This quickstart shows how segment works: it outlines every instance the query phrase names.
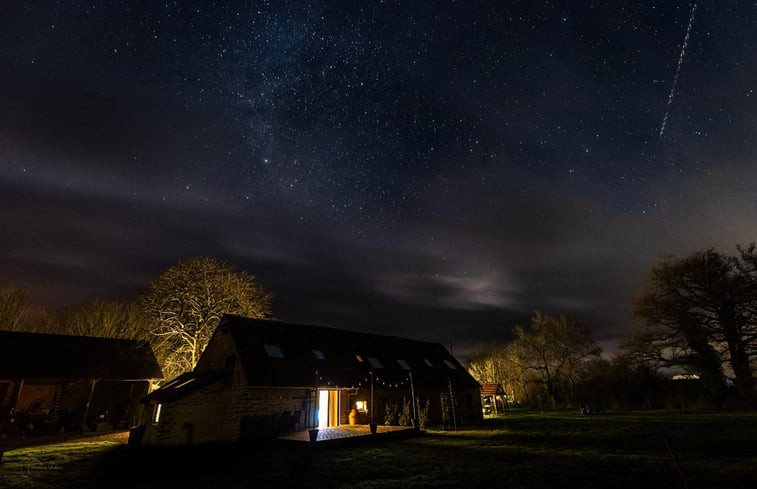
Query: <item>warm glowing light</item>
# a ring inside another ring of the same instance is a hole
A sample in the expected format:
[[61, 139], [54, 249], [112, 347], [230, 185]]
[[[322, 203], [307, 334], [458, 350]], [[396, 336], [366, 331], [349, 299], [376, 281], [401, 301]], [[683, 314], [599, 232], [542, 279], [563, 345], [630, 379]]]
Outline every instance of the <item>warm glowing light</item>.
[[156, 405], [153, 420], [154, 423], [158, 423], [160, 418], [162, 408], [162, 404], [158, 403]]
[[359, 412], [363, 413], [367, 413], [367, 402], [365, 401], [356, 401], [356, 410]]
[[[317, 419], [316, 426], [321, 427], [326, 427], [328, 423], [328, 412], [329, 390], [319, 390], [319, 402], [317, 414]], [[325, 419], [321, 419], [321, 415], [323, 415]]]

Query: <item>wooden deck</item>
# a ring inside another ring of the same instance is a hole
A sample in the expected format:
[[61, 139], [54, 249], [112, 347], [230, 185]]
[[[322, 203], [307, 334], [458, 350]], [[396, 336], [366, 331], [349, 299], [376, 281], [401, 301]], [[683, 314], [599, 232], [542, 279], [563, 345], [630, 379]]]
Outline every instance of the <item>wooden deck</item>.
[[[343, 444], [346, 442], [367, 442], [373, 439], [379, 440], [383, 440], [391, 438], [400, 438], [419, 435], [424, 432], [411, 427], [397, 426], [388, 426], [378, 425], [376, 434], [371, 433], [368, 425], [343, 425], [338, 427], [331, 427], [319, 429], [316, 444], [320, 445], [327, 444]], [[297, 444], [310, 444], [309, 430], [298, 431], [298, 432], [281, 435], [278, 439], [280, 442], [288, 444], [292, 443]]]

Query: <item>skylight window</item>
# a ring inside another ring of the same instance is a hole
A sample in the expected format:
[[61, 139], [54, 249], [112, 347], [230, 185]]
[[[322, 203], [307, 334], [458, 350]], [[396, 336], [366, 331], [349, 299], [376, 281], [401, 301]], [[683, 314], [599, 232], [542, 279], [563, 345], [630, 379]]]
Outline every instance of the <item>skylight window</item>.
[[424, 363], [429, 367], [433, 367], [433, 366], [432, 362], [428, 359], [427, 358], [423, 358]]
[[268, 344], [263, 344], [265, 350], [269, 358], [285, 358], [283, 353], [281, 349], [278, 345]]
[[324, 360], [327, 358], [326, 357], [322, 350], [316, 349], [312, 349], [313, 354], [315, 358], [320, 360]]
[[365, 361], [364, 360], [363, 357], [359, 354], [355, 354], [355, 357], [357, 361], [361, 363]]
[[367, 359], [370, 364], [373, 368], [381, 369], [384, 367], [381, 363], [377, 358], [373, 357], [367, 357]]
[[447, 366], [449, 368], [452, 370], [457, 370], [457, 367], [450, 361], [445, 359], [444, 362]]
[[409, 365], [405, 360], [401, 359], [397, 359], [397, 362], [403, 370], [411, 370], [410, 366]]

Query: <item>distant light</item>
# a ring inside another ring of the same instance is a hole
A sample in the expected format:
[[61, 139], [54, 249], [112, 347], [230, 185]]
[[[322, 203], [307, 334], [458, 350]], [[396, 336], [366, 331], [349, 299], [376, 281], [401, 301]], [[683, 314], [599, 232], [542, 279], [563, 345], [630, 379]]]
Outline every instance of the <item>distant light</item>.
[[159, 422], [162, 408], [162, 404], [158, 403], [159, 404], [156, 404], [153, 420], [154, 424]]

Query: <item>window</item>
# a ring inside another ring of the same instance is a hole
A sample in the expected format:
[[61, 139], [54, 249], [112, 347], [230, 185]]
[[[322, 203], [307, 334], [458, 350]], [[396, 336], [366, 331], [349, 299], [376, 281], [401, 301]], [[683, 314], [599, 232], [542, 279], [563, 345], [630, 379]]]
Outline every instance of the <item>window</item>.
[[373, 357], [368, 357], [367, 359], [370, 364], [373, 368], [381, 369], [384, 367], [381, 363], [377, 358]]
[[425, 358], [423, 358], [424, 363], [429, 367], [433, 367], [433, 365], [429, 359]]
[[154, 410], [153, 417], [153, 423], [159, 423], [162, 408], [162, 404], [158, 403], [157, 403]]
[[362, 356], [358, 354], [355, 354], [355, 357], [357, 361], [361, 363], [365, 361], [364, 360]]
[[444, 362], [448, 367], [448, 368], [452, 370], [456, 370], [458, 368], [450, 361], [445, 359]]
[[356, 408], [357, 412], [363, 413], [367, 413], [367, 401], [356, 401]]
[[268, 344], [264, 344], [265, 351], [270, 358], [285, 358], [282, 351], [278, 345]]
[[397, 359], [397, 362], [403, 370], [411, 370], [410, 366], [409, 365], [405, 360], [401, 359]]
[[325, 354], [321, 351], [323, 350], [316, 349], [312, 349], [313, 354], [315, 358], [320, 360], [324, 360], [326, 359]]

